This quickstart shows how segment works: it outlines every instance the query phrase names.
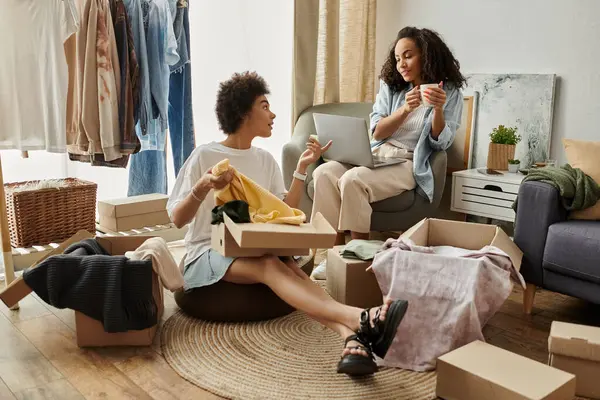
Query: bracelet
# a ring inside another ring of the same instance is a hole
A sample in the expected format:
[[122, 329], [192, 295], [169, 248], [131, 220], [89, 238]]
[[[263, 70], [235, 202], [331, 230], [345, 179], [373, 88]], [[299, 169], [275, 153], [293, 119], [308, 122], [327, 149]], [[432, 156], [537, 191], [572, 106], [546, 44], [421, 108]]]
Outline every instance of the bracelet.
[[202, 203], [203, 200], [197, 197], [193, 189], [192, 189], [190, 194], [191, 194], [192, 197], [200, 203]]
[[297, 171], [294, 171], [293, 176], [293, 177], [302, 181], [306, 181], [307, 175], [308, 174], [302, 174]]

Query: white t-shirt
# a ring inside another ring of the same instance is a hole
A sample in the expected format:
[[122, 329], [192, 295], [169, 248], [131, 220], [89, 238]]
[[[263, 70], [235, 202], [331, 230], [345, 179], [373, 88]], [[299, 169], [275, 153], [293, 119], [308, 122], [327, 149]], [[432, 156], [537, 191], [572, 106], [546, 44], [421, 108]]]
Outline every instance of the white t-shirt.
[[68, 72], [63, 43], [79, 28], [79, 16], [74, 0], [0, 0], [0, 52], [2, 59], [0, 63], [0, 120], [2, 124], [0, 131], [0, 149], [45, 150], [52, 152], [66, 152], [66, 107], [68, 84]]
[[[212, 142], [198, 147], [194, 150], [182, 167], [177, 178], [173, 191], [167, 203], [167, 209], [172, 219], [173, 208], [190, 194], [191, 190], [201, 177], [215, 165], [225, 159], [230, 159], [230, 165], [234, 167], [241, 173], [249, 178], [281, 199], [285, 196], [286, 192], [281, 171], [274, 157], [265, 150], [255, 147], [245, 150], [233, 149], [216, 142]], [[211, 212], [215, 205], [214, 193], [210, 192], [199, 207], [195, 217], [190, 223], [185, 238], [185, 244], [187, 253], [186, 262], [191, 262], [210, 248], [211, 226]]]

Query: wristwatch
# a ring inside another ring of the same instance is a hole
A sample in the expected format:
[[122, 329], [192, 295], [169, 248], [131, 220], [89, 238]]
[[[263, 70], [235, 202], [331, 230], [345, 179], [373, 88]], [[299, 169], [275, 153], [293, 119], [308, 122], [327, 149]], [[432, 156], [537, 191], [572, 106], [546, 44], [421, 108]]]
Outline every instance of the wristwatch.
[[293, 176], [293, 177], [302, 181], [306, 181], [307, 175], [308, 174], [302, 174], [297, 171], [294, 171]]

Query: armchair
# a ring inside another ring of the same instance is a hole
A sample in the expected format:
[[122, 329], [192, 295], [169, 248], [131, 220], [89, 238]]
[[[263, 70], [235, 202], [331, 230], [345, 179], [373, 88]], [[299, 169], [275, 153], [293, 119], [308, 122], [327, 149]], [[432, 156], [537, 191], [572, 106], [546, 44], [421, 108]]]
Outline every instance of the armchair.
[[[444, 151], [433, 153], [431, 162], [435, 183], [433, 204], [413, 190], [405, 192], [397, 196], [377, 202], [372, 204], [373, 210], [371, 225], [371, 231], [402, 231], [407, 229], [424, 218], [432, 215], [439, 206], [443, 192], [446, 178], [447, 157]], [[293, 174], [300, 156], [305, 149], [309, 136], [316, 133], [312, 113], [321, 113], [360, 117], [364, 118], [368, 121], [372, 109], [373, 103], [332, 103], [310, 107], [301, 114], [294, 128], [292, 139], [283, 148], [283, 174], [286, 187], [290, 187], [293, 178]], [[310, 217], [314, 193], [314, 185], [312, 174], [317, 165], [312, 165], [307, 172], [308, 176], [305, 183], [305, 191], [301, 199], [299, 208]]]
[[600, 221], [568, 220], [566, 211], [562, 205], [558, 190], [546, 183], [538, 182], [525, 182], [520, 185], [515, 223], [514, 241], [523, 252], [521, 272], [527, 284], [523, 302], [525, 313], [530, 314], [532, 310], [536, 287], [544, 288], [552, 291], [600, 304]]

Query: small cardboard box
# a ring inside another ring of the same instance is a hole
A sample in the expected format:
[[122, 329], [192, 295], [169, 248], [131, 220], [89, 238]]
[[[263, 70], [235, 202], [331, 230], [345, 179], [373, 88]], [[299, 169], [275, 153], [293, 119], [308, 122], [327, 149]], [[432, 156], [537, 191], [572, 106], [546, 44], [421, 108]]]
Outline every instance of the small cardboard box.
[[[471, 250], [478, 250], [487, 245], [496, 247], [503, 251], [508, 255], [517, 271], [520, 269], [523, 254], [506, 233], [500, 227], [493, 225], [481, 224], [430, 218], [426, 218], [421, 221], [402, 234], [401, 237], [412, 240], [416, 245], [423, 246], [451, 246]], [[424, 253], [424, 259], [428, 256]]]
[[576, 375], [576, 395], [592, 399], [600, 399], [600, 328], [596, 327], [553, 321], [548, 341], [549, 347], [549, 364], [554, 367]]
[[375, 307], [382, 304], [383, 297], [375, 275], [371, 272], [366, 270], [373, 262], [343, 258], [340, 253], [345, 246], [337, 246], [327, 251], [326, 283], [329, 294], [337, 301], [354, 307], [365, 308]]
[[168, 224], [171, 222], [166, 209], [166, 205], [168, 200], [168, 196], [163, 194], [154, 193], [145, 195], [134, 196], [125, 198], [100, 201], [98, 203], [99, 224], [104, 228], [108, 229], [114, 232], [125, 231], [133, 229], [164, 224]]
[[211, 247], [222, 255], [228, 257], [259, 257], [264, 255], [287, 256], [301, 256], [309, 254], [310, 249], [328, 249], [333, 247], [337, 233], [321, 214], [317, 214], [311, 223], [305, 223], [300, 225], [253, 223], [235, 223], [225, 214], [223, 223], [212, 226]]
[[437, 373], [436, 395], [445, 400], [481, 400], [485, 399], [504, 400], [572, 400], [575, 395], [575, 376], [544, 364], [480, 341], [475, 341], [438, 358]]
[[[105, 332], [102, 323], [79, 312], [75, 311], [76, 336], [78, 346], [83, 347], [126, 346], [144, 346], [151, 345], [157, 330], [158, 324], [142, 330], [114, 333]], [[110, 255], [123, 255], [128, 251], [134, 250], [152, 236], [137, 236], [133, 237], [99, 237], [95, 239]], [[23, 298], [32, 292], [21, 276], [12, 282], [5, 290], [0, 293], [0, 298], [8, 307], [12, 307]], [[62, 253], [69, 246], [82, 240], [95, 237], [87, 231], [80, 231], [30, 267], [34, 268], [47, 258]], [[157, 320], [159, 321], [164, 311], [163, 291], [157, 274], [153, 272], [153, 294], [158, 310]]]

